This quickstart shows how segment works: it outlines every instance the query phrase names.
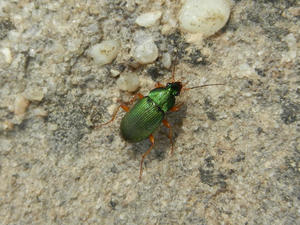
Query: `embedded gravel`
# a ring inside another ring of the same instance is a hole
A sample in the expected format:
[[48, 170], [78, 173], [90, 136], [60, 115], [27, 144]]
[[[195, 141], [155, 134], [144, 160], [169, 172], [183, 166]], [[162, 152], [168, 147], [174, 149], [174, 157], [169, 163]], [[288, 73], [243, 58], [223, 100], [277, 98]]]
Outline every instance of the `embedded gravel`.
[[[239, 0], [233, 1], [229, 21], [221, 31], [206, 39], [180, 31], [176, 23], [181, 1], [128, 0], [50, 1], [21, 1], [1, 0], [0, 11], [0, 224], [174, 224], [299, 224], [300, 200], [300, 132], [299, 127], [300, 103], [299, 74], [300, 6], [297, 0], [275, 1], [259, 0], [255, 1]], [[170, 81], [171, 72], [162, 60], [164, 54], [170, 55], [176, 65], [176, 79], [188, 82], [188, 87], [211, 83], [224, 83], [224, 86], [215, 86], [183, 92], [177, 101], [184, 103], [180, 111], [168, 114], [167, 119], [173, 127], [175, 150], [173, 156], [169, 156], [170, 145], [167, 135], [167, 129], [162, 128], [155, 133], [155, 147], [145, 161], [142, 180], [138, 181], [140, 157], [150, 145], [148, 140], [135, 144], [126, 143], [119, 135], [119, 122], [124, 113], [120, 112], [113, 123], [104, 127], [96, 127], [110, 118], [119, 101], [128, 102], [132, 94], [118, 90], [116, 80], [125, 73], [138, 75], [141, 93], [147, 95], [157, 81], [164, 83]], [[87, 53], [90, 47], [105, 40], [119, 40], [121, 45], [118, 55], [112, 63], [103, 66], [97, 65]], [[152, 64], [140, 65], [133, 59], [131, 51], [137, 36], [151, 36], [158, 49], [158, 57]], [[146, 28], [138, 26], [135, 22], [139, 14], [161, 11], [162, 16], [156, 25]]]

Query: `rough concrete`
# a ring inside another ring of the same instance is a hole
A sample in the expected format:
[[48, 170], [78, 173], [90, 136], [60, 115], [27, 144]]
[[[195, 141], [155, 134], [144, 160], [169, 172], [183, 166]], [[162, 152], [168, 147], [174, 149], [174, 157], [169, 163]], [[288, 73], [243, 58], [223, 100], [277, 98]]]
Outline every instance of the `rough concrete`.
[[[170, 25], [162, 19], [160, 25], [142, 29], [134, 21], [141, 13], [158, 10], [176, 16], [180, 7], [179, 1], [141, 1], [137, 0], [119, 1], [108, 0], [70, 1], [22, 1], [1, 0], [0, 5], [0, 205], [0, 224], [191, 224], [299, 224], [300, 202], [300, 161], [299, 120], [300, 103], [299, 74], [300, 5], [296, 0], [276, 1], [258, 0], [254, 1], [240, 0], [233, 1], [231, 16], [226, 26], [217, 34], [202, 41], [192, 42], [193, 38]], [[180, 111], [166, 115], [169, 121], [173, 125], [175, 148], [174, 156], [167, 155], [170, 147], [166, 129], [162, 128], [155, 134], [156, 142], [154, 149], [146, 159], [142, 181], [138, 181], [140, 157], [150, 145], [147, 140], [137, 144], [128, 144], [119, 137], [119, 123], [124, 112], [120, 113], [112, 124], [101, 128], [94, 128], [109, 119], [119, 100], [128, 101], [131, 95], [117, 89], [115, 76], [110, 71], [135, 73], [139, 75], [141, 86], [139, 91], [145, 95], [152, 89], [156, 81], [164, 83], [170, 80], [171, 72], [162, 66], [161, 57], [166, 52], [177, 58], [176, 79], [189, 81], [188, 86], [194, 86], [206, 83], [225, 83], [225, 86], [215, 86], [187, 91], [179, 97], [178, 102], [185, 102]], [[130, 51], [137, 32], [143, 32], [154, 37], [160, 54], [155, 63], [139, 66], [133, 61]], [[98, 66], [86, 53], [90, 46], [106, 39], [120, 39], [122, 46], [117, 58], [110, 65]]]

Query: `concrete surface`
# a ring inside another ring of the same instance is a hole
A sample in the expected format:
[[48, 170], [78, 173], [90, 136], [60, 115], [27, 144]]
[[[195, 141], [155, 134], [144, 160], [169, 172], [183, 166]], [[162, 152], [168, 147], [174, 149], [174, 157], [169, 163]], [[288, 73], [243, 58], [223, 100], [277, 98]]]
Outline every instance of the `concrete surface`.
[[[299, 121], [300, 102], [299, 75], [300, 4], [296, 0], [276, 1], [258, 0], [254, 1], [240, 0], [233, 1], [230, 19], [226, 26], [216, 34], [204, 40], [181, 32], [170, 24], [180, 9], [180, 1], [129, 0], [125, 1], [97, 0], [79, 1], [55, 1], [1, 0], [0, 5], [0, 207], [0, 224], [208, 224], [299, 224], [300, 204], [300, 160]], [[148, 140], [135, 144], [125, 143], [119, 135], [119, 125], [123, 112], [119, 113], [113, 124], [100, 128], [94, 128], [109, 119], [119, 100], [128, 101], [131, 95], [119, 90], [116, 85], [116, 71], [134, 73], [140, 77], [140, 92], [145, 95], [153, 88], [156, 81], [167, 83], [171, 76], [170, 71], [162, 67], [161, 55], [167, 52], [177, 58], [176, 78], [193, 86], [209, 83], [225, 83], [225, 86], [215, 86], [183, 92], [177, 102], [185, 102], [180, 111], [166, 115], [169, 121], [173, 125], [175, 148], [174, 156], [169, 156], [170, 145], [167, 136], [167, 129], [163, 128], [155, 133], [156, 141], [154, 149], [146, 159], [142, 181], [138, 181], [140, 157], [150, 145]], [[133, 61], [130, 52], [135, 36], [139, 31], [154, 37], [160, 55], [155, 63], [139, 66]], [[86, 53], [90, 46], [108, 39], [120, 39], [122, 46], [118, 55], [110, 65], [98, 66]], [[141, 28], [134, 22], [138, 15], [152, 10], [159, 10], [168, 15], [158, 25], [148, 28]]]

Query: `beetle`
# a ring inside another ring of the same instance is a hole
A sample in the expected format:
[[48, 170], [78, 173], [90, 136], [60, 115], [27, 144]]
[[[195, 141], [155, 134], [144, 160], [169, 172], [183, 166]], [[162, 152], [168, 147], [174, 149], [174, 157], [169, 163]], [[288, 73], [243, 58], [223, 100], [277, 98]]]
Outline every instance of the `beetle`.
[[223, 84], [206, 84], [189, 88], [185, 88], [182, 82], [178, 81], [175, 81], [174, 76], [175, 70], [173, 66], [172, 77], [172, 82], [170, 82], [165, 86], [158, 82], [155, 86], [155, 89], [151, 90], [147, 96], [143, 96], [142, 94], [138, 93], [132, 98], [129, 104], [132, 104], [137, 98], [139, 99], [131, 109], [127, 106], [123, 104], [119, 105], [112, 117], [109, 121], [99, 126], [100, 127], [111, 123], [115, 118], [120, 108], [124, 109], [126, 112], [125, 116], [122, 118], [120, 126], [120, 133], [124, 140], [131, 143], [139, 142], [145, 139], [149, 138], [151, 145], [148, 149], [142, 156], [140, 163], [140, 172], [139, 179], [141, 179], [143, 170], [143, 163], [145, 158], [151, 151], [154, 145], [154, 141], [153, 132], [159, 127], [161, 123], [169, 129], [168, 139], [170, 139], [171, 147], [171, 154], [173, 154], [174, 147], [172, 139], [172, 129], [170, 124], [165, 118], [165, 114], [169, 111], [173, 112], [178, 111], [182, 104], [175, 105], [175, 99], [183, 90], [187, 90], [214, 85], [225, 85]]

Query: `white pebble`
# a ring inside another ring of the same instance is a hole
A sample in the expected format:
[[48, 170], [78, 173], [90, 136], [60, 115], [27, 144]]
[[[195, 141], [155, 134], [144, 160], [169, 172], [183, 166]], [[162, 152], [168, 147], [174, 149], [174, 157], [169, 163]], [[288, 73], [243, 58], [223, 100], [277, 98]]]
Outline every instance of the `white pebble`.
[[48, 114], [46, 110], [40, 107], [37, 108], [33, 110], [33, 115], [40, 117], [46, 117]]
[[205, 36], [209, 36], [215, 33], [223, 27], [226, 23], [229, 17], [230, 13], [230, 4], [229, 0], [187, 0], [183, 6], [180, 11], [179, 16], [180, 27], [185, 31], [193, 33], [201, 33]]
[[162, 63], [164, 67], [168, 69], [169, 67], [170, 69], [171, 63], [171, 57], [169, 53], [164, 53], [162, 56]]
[[9, 131], [13, 130], [14, 126], [14, 124], [10, 121], [7, 120], [2, 123], [0, 123], [0, 131], [3, 130]]
[[18, 116], [19, 115], [23, 115], [26, 111], [27, 107], [29, 106], [29, 102], [24, 96], [20, 95], [16, 97], [14, 105], [14, 114]]
[[53, 123], [48, 123], [48, 128], [50, 131], [54, 131], [58, 129], [58, 125]]
[[296, 59], [297, 55], [297, 41], [293, 34], [291, 33], [289, 34], [283, 38], [283, 42], [284, 41], [288, 44], [289, 50], [288, 52], [282, 52], [282, 61], [285, 62], [290, 62], [295, 59]]
[[111, 69], [110, 72], [113, 77], [115, 77], [119, 76], [120, 72], [120, 71], [113, 69]]
[[92, 46], [88, 52], [88, 55], [93, 58], [95, 62], [99, 65], [104, 65], [112, 62], [116, 57], [120, 49], [120, 45], [119, 41], [113, 40], [108, 40], [104, 41], [99, 44]]
[[143, 42], [141, 42], [135, 46], [134, 45], [133, 52], [133, 56], [138, 63], [142, 64], [146, 64], [154, 62], [157, 59], [158, 55], [158, 49], [153, 40], [151, 39], [147, 39]]
[[2, 53], [0, 56], [2, 55], [5, 62], [9, 64], [12, 62], [12, 56], [11, 52], [9, 48], [5, 47], [6, 48], [1, 48], [0, 52]]
[[38, 101], [38, 102], [42, 100], [44, 97], [43, 89], [39, 87], [31, 87], [25, 91], [25, 96], [28, 100], [33, 101]]
[[160, 11], [156, 11], [154, 12], [150, 12], [142, 14], [139, 16], [137, 18], [135, 22], [140, 26], [145, 27], [150, 27], [156, 24], [161, 17], [162, 13]]
[[132, 73], [128, 73], [126, 74], [122, 74], [118, 80], [117, 81], [117, 86], [118, 86], [120, 90], [131, 92], [132, 92], [136, 91], [139, 87], [140, 85], [139, 78], [136, 74]]

